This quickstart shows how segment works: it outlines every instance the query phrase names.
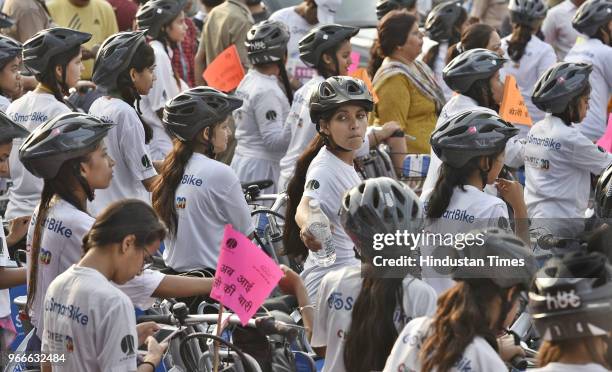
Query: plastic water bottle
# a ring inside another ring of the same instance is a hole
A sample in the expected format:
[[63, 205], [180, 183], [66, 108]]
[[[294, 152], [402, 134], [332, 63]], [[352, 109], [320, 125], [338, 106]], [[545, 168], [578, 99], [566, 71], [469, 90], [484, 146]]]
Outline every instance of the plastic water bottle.
[[310, 212], [307, 222], [308, 230], [321, 244], [322, 248], [316, 252], [312, 252], [318, 265], [326, 267], [334, 263], [336, 259], [336, 255], [331, 232], [329, 219], [325, 215], [320, 208], [320, 203], [316, 200], [310, 200], [309, 203]]

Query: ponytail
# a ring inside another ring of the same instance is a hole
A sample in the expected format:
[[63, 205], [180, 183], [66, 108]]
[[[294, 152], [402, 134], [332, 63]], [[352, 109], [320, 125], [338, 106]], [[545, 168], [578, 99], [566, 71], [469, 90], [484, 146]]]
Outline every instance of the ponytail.
[[286, 213], [285, 215], [289, 217], [285, 221], [283, 236], [283, 244], [285, 248], [283, 254], [293, 258], [306, 257], [309, 251], [300, 238], [300, 230], [294, 218], [299, 204], [303, 195], [307, 170], [314, 159], [324, 145], [324, 138], [318, 133], [297, 161], [294, 174], [287, 187], [287, 193], [288, 197]]
[[469, 89], [463, 95], [471, 98], [477, 102], [479, 106], [488, 108], [494, 111], [499, 112], [499, 104], [495, 101], [493, 97], [493, 93], [491, 87], [490, 78], [482, 79], [475, 81]]
[[[50, 59], [46, 70], [42, 73], [36, 75], [37, 81], [42, 84], [45, 88], [49, 89], [55, 98], [60, 102], [66, 104], [64, 97], [69, 95], [69, 88], [66, 83], [67, 67], [71, 60], [78, 56], [81, 50], [81, 46], [79, 45], [64, 52], [54, 56]], [[56, 76], [56, 66], [61, 66], [62, 70], [62, 75], [59, 81]]]
[[447, 53], [446, 64], [447, 64], [459, 55], [459, 54], [471, 49], [480, 48], [486, 48], [489, 42], [492, 33], [497, 31], [492, 27], [483, 23], [471, 24], [461, 35], [460, 43], [456, 43], [450, 46]]
[[378, 37], [372, 46], [370, 50], [370, 60], [367, 69], [369, 76], [373, 78], [378, 70], [381, 66], [384, 59], [383, 53], [380, 44]]
[[557, 117], [561, 119], [567, 126], [571, 126], [573, 122], [576, 123], [580, 122], [579, 111], [579, 101], [584, 97], [590, 95], [591, 89], [590, 83], [587, 83], [583, 90], [577, 95], [571, 99], [566, 108], [562, 113], [553, 113], [552, 115]]
[[160, 175], [155, 182], [152, 193], [152, 206], [166, 225], [171, 236], [176, 236], [178, 228], [178, 219], [176, 210], [175, 197], [176, 191], [185, 172], [185, 169], [194, 152], [193, 142], [183, 142], [177, 139], [173, 139], [174, 144], [173, 149], [164, 160]]
[[278, 64], [280, 71], [280, 76], [286, 96], [290, 105], [294, 104], [293, 103], [293, 90], [292, 90], [285, 66], [285, 64], [280, 61], [279, 60]]
[[507, 51], [512, 61], [518, 63], [524, 55], [526, 47], [532, 36], [533, 29], [526, 25], [520, 24], [515, 25], [512, 33], [511, 38], [508, 42], [508, 47]]

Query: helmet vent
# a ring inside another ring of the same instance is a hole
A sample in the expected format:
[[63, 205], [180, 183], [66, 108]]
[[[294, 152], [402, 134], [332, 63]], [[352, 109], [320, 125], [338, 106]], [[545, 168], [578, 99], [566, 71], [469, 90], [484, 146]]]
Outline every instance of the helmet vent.
[[374, 208], [378, 208], [380, 203], [380, 197], [378, 189], [377, 188], [373, 194], [373, 206]]

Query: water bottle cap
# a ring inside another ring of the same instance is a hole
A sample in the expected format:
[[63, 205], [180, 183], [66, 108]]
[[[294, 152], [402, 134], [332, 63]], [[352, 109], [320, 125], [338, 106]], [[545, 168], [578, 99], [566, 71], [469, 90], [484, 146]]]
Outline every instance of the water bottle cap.
[[309, 207], [313, 209], [319, 208], [320, 207], [320, 203], [319, 201], [315, 199], [311, 199], [309, 202]]

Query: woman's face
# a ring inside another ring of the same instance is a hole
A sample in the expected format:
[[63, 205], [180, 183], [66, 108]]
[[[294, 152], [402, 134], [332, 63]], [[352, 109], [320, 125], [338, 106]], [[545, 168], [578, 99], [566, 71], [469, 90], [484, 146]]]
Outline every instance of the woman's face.
[[[505, 153], [503, 150], [492, 162], [490, 165], [490, 169], [487, 175], [487, 184], [494, 184], [498, 177], [503, 167], [505, 158]], [[483, 160], [485, 162], [487, 161], [484, 157]], [[486, 169], [486, 166], [481, 169]]]
[[112, 169], [115, 163], [113, 159], [107, 154], [107, 150], [103, 140], [98, 148], [90, 154], [89, 162], [81, 163], [81, 170], [84, 177], [92, 190], [101, 189], [105, 189], [109, 187], [113, 174]]
[[412, 27], [410, 31], [406, 40], [405, 44], [399, 47], [402, 52], [403, 56], [409, 60], [415, 60], [420, 54], [422, 50], [423, 40], [423, 36], [418, 27], [417, 21], [415, 22]]
[[[69, 89], [75, 87], [80, 79], [82, 71], [84, 70], [84, 66], [82, 62], [82, 55], [80, 51], [79, 51], [78, 55], [73, 58], [66, 66], [66, 78], [65, 82]], [[59, 75], [56, 80], [61, 81], [62, 77], [61, 72], [61, 66], [57, 66], [59, 67]]]
[[495, 72], [495, 73], [490, 79], [490, 86], [494, 102], [500, 105], [503, 99], [504, 87], [504, 83], [501, 82], [500, 78], [500, 74], [499, 70]]
[[185, 23], [184, 11], [181, 11], [177, 17], [165, 28], [166, 33], [168, 37], [172, 42], [179, 43], [183, 42], [186, 35], [187, 27]]
[[8, 141], [10, 142], [0, 145], [0, 178], [10, 178], [9, 165], [9, 158], [12, 147], [12, 141]]
[[154, 71], [155, 69], [155, 65], [144, 68], [143, 71], [139, 72], [136, 69], [132, 68], [130, 72], [131, 78], [134, 85], [139, 95], [147, 95], [152, 87], [153, 83], [156, 79]]
[[501, 39], [499, 35], [496, 31], [495, 31], [491, 33], [486, 49], [490, 50], [497, 53], [498, 54], [502, 57], [504, 56], [504, 52], [501, 46]]
[[[348, 76], [348, 69], [352, 63], [351, 56], [352, 49], [351, 44], [349, 40], [344, 40], [341, 44], [336, 54], [336, 58], [338, 62], [338, 68], [337, 75], [342, 76]], [[323, 57], [326, 65], [327, 70], [333, 73], [333, 75], [336, 75], [336, 66], [334, 61], [329, 55], [325, 54]]]
[[158, 250], [161, 242], [160, 240], [156, 240], [152, 243], [143, 247], [135, 244], [135, 239], [134, 234], [125, 238], [122, 243], [123, 254], [119, 255], [117, 265], [120, 269], [117, 272], [113, 281], [118, 284], [124, 284], [143, 272], [144, 266]]
[[229, 116], [224, 122], [215, 126], [213, 130], [213, 134], [211, 142], [213, 146], [214, 150], [215, 155], [224, 152], [227, 148], [227, 146], [231, 133], [228, 122], [229, 122]]
[[352, 150], [358, 150], [363, 144], [365, 133], [367, 126], [367, 113], [362, 106], [348, 104], [340, 107], [332, 117], [329, 122], [322, 121], [322, 131], [326, 134], [331, 137], [335, 144], [345, 149]]
[[21, 61], [20, 57], [16, 57], [6, 65], [0, 72], [0, 89], [11, 98], [17, 98], [22, 94], [21, 75], [19, 69]]
[[578, 123], [580, 123], [585, 119], [587, 112], [589, 108], [589, 102], [590, 94], [588, 94], [581, 96], [578, 100], [578, 104], [577, 104], [579, 120]]

